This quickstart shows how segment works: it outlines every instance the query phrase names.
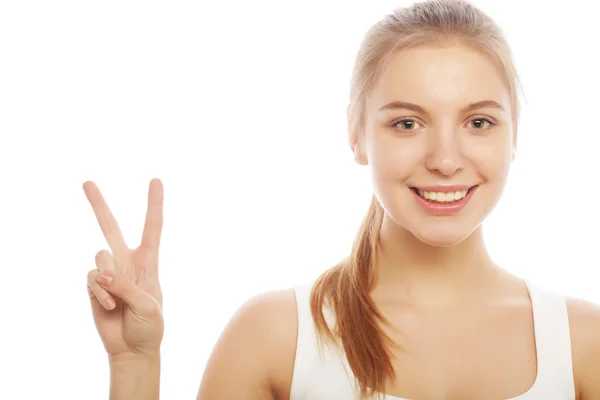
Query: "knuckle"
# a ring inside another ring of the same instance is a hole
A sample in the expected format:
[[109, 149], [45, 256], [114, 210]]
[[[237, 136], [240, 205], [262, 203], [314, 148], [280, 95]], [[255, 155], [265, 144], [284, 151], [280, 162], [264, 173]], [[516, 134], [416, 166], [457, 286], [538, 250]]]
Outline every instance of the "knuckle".
[[97, 269], [93, 269], [89, 271], [87, 275], [87, 279], [88, 283], [95, 282], [95, 277], [98, 273], [98, 271]]
[[95, 260], [97, 264], [102, 262], [102, 261], [106, 259], [107, 255], [108, 257], [110, 256], [110, 252], [108, 250], [104, 249], [99, 251], [98, 251], [95, 256]]
[[97, 269], [102, 270], [107, 269], [114, 268], [114, 261], [111, 253], [107, 250], [102, 250], [97, 253], [96, 254], [95, 258], [95, 262]]
[[147, 301], [145, 304], [144, 311], [146, 315], [151, 316], [157, 316], [161, 314], [162, 310], [159, 303], [155, 299], [151, 298], [153, 299]]

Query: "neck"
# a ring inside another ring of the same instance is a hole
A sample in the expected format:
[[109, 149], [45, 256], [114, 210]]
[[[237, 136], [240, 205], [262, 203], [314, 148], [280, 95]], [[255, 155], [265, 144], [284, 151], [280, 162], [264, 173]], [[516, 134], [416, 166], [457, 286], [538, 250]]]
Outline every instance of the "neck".
[[457, 245], [446, 247], [431, 246], [421, 241], [410, 232], [398, 226], [387, 218], [384, 218], [381, 230], [376, 263], [376, 280], [372, 295], [391, 300], [430, 306], [448, 305], [474, 301], [479, 295], [483, 296], [490, 287], [485, 285], [495, 280], [489, 279], [498, 275], [499, 269], [492, 261], [487, 251], [483, 238], [482, 228], [478, 227], [470, 236]]

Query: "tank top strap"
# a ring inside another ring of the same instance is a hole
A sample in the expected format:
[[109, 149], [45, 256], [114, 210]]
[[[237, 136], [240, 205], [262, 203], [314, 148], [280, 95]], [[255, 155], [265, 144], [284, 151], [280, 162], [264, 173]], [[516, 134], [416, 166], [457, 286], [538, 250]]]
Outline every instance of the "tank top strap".
[[573, 372], [570, 330], [568, 314], [565, 299], [561, 295], [525, 280], [529, 292], [532, 304], [538, 368], [538, 374], [536, 385], [547, 388], [553, 387], [557, 394], [564, 395], [564, 399], [575, 399], [575, 392]]
[[310, 371], [313, 366], [315, 356], [314, 351], [317, 345], [316, 338], [314, 334], [314, 325], [312, 321], [310, 307], [310, 296], [312, 285], [303, 284], [295, 287], [295, 293], [297, 309], [298, 326], [297, 337], [297, 343], [290, 396], [292, 400], [299, 400], [307, 398], [307, 392], [310, 387]]
[[[296, 286], [295, 290], [298, 318], [297, 344], [290, 395], [290, 400], [318, 400], [341, 399], [354, 399], [354, 389], [352, 373], [345, 364], [345, 357], [340, 349], [335, 346], [326, 345], [319, 342], [313, 320], [310, 303], [310, 297], [314, 282], [308, 284]], [[323, 310], [325, 319], [331, 328], [335, 320], [333, 313], [325, 307]]]

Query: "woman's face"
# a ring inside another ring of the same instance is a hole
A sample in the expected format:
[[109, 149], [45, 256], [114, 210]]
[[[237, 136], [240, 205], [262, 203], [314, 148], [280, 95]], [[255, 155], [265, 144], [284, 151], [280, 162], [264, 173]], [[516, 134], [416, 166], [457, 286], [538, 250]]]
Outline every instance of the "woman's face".
[[365, 130], [357, 135], [358, 141], [354, 148], [356, 160], [361, 164], [370, 166], [376, 196], [386, 212], [386, 217], [424, 242], [436, 246], [451, 246], [464, 240], [477, 228], [496, 205], [503, 191], [514, 153], [515, 135], [509, 93], [494, 63], [482, 53], [468, 47], [455, 45], [451, 47], [422, 46], [398, 52], [389, 62], [366, 101]]

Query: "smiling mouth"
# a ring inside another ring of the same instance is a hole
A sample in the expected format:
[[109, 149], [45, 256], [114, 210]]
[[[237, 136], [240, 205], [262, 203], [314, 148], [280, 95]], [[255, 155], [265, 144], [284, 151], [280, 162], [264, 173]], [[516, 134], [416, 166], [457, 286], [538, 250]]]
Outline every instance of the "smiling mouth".
[[453, 191], [449, 192], [429, 191], [422, 190], [415, 187], [410, 187], [410, 189], [420, 197], [426, 201], [433, 203], [452, 203], [457, 202], [465, 198], [471, 191], [478, 186], [473, 186], [468, 189]]

